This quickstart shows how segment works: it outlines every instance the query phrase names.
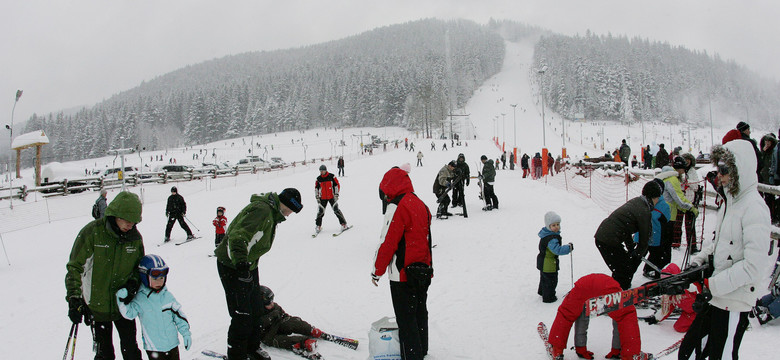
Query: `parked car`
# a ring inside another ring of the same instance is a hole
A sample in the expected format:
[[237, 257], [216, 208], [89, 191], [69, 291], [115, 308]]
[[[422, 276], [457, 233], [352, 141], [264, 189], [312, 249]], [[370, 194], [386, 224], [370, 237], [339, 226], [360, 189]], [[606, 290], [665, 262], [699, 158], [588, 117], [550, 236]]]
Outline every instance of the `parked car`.
[[138, 173], [138, 169], [130, 166], [126, 166], [123, 172], [121, 167], [109, 168], [104, 170], [100, 175], [105, 179], [121, 179], [120, 174], [124, 177], [132, 176]]
[[280, 157], [271, 157], [270, 162], [270, 167], [273, 169], [279, 168], [283, 168], [289, 166], [289, 164], [283, 161], [284, 160]]
[[251, 169], [266, 170], [270, 170], [271, 168], [270, 164], [258, 156], [251, 156], [251, 155], [246, 158], [240, 159], [237, 166], [241, 169]]

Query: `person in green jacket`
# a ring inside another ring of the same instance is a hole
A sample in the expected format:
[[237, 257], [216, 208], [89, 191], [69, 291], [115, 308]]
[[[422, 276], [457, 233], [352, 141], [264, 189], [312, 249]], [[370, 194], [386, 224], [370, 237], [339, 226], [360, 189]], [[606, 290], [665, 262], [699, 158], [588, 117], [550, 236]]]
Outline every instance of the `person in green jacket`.
[[92, 221], [82, 228], [75, 240], [66, 269], [66, 299], [69, 305], [68, 316], [74, 324], [82, 321], [92, 326], [96, 348], [95, 359], [115, 359], [112, 337], [113, 326], [117, 327], [122, 355], [124, 359], [141, 360], [142, 356], [136, 340], [136, 327], [134, 321], [125, 319], [121, 316], [114, 294], [121, 288], [126, 288], [130, 298], [137, 292], [139, 282], [136, 266], [144, 254], [143, 238], [135, 225], [141, 222], [142, 205], [137, 195], [129, 192], [120, 192], [108, 206], [104, 217]]
[[261, 300], [257, 266], [259, 258], [271, 249], [275, 236], [277, 225], [282, 222], [293, 212], [298, 213], [302, 210], [301, 195], [296, 188], [288, 188], [279, 193], [255, 194], [251, 196], [250, 203], [239, 212], [229, 226], [224, 238], [215, 250], [218, 273], [225, 292], [228, 310], [231, 317], [231, 323], [228, 330], [227, 339], [228, 349], [227, 353], [228, 359], [270, 359], [266, 351], [260, 348], [261, 332], [261, 324], [260, 319], [263, 313], [263, 305]]

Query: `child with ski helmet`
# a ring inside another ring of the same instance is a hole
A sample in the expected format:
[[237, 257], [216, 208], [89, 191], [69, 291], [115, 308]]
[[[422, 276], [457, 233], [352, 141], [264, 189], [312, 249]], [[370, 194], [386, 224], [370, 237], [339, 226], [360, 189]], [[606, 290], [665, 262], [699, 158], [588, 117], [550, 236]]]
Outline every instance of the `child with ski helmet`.
[[213, 225], [215, 226], [215, 246], [218, 246], [220, 242], [221, 242], [225, 235], [225, 229], [227, 226], [227, 219], [224, 215], [225, 211], [225, 207], [219, 206], [216, 210], [216, 217], [213, 221]]
[[182, 335], [185, 349], [189, 350], [192, 342], [189, 324], [186, 316], [182, 310], [181, 305], [167, 289], [166, 284], [169, 268], [163, 259], [159, 256], [150, 254], [143, 257], [138, 266], [138, 270], [142, 284], [135, 295], [133, 289], [123, 288], [117, 291], [116, 296], [120, 313], [125, 319], [132, 320], [136, 317], [140, 317], [144, 347], [150, 359], [167, 360], [180, 360], [178, 347], [179, 343], [178, 333]]

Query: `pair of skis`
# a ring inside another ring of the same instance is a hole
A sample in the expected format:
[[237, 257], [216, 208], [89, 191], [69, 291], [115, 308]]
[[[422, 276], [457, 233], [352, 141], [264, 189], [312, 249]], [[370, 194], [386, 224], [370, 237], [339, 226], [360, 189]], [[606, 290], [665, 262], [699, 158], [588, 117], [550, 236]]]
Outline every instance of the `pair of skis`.
[[[344, 232], [352, 228], [353, 226], [354, 225], [350, 225], [345, 228], [341, 228], [338, 232], [332, 234], [333, 237], [339, 236], [340, 235]], [[312, 238], [316, 238], [321, 232], [321, 229], [320, 231], [316, 231], [314, 232], [316, 233], [312, 234]]]
[[[326, 333], [323, 333], [319, 339], [335, 343], [353, 350], [357, 350], [359, 344], [358, 340], [338, 336]], [[323, 359], [322, 355], [317, 352], [309, 352], [303, 351], [295, 354], [307, 359], [314, 360], [321, 360]], [[210, 350], [203, 350], [201, 354], [219, 359], [228, 360], [227, 355]]]
[[[544, 344], [548, 360], [563, 360], [563, 354], [556, 357], [553, 356], [553, 351], [552, 346], [549, 342], [549, 333], [546, 325], [542, 322], [540, 322], [537, 327], [537, 330]], [[683, 339], [680, 339], [673, 344], [666, 348], [655, 354], [651, 355], [650, 359], [660, 359], [677, 351], [681, 345]]]
[[[201, 236], [194, 236], [194, 237], [186, 239], [186, 240], [179, 242], [173, 244], [178, 245], [182, 245], [193, 241], [199, 239], [203, 237]], [[166, 242], [164, 242], [160, 244], [158, 244], [158, 247], [160, 247], [166, 244], [170, 243], [170, 241]]]

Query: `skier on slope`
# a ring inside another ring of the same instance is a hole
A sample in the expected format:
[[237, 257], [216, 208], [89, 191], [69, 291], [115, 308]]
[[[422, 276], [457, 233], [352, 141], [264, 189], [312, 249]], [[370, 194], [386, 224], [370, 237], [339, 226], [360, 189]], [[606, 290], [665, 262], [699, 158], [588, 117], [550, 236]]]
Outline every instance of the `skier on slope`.
[[454, 214], [447, 212], [450, 202], [450, 198], [447, 193], [452, 187], [452, 181], [454, 177], [454, 171], [456, 167], [456, 161], [451, 161], [442, 167], [436, 176], [433, 187], [433, 191], [437, 198], [437, 202], [439, 203], [436, 216], [438, 218], [446, 218]]
[[259, 318], [262, 305], [259, 300], [260, 287], [258, 275], [258, 266], [259, 258], [271, 249], [275, 238], [277, 225], [282, 222], [293, 212], [298, 213], [303, 209], [300, 192], [294, 188], [288, 188], [279, 193], [255, 194], [251, 196], [250, 203], [239, 212], [231, 223], [223, 240], [214, 252], [217, 258], [217, 269], [224, 290], [231, 321], [227, 336], [228, 354], [229, 359], [247, 360], [248, 355], [251, 360], [270, 359], [268, 355], [260, 346], [259, 333], [260, 329]]
[[315, 185], [315, 197], [317, 200], [319, 207], [315, 223], [316, 224], [315, 231], [318, 234], [321, 230], [322, 220], [324, 216], [326, 206], [330, 204], [342, 227], [342, 231], [348, 228], [347, 223], [338, 205], [340, 185], [337, 179], [333, 174], [328, 172], [326, 165], [322, 165], [319, 167], [320, 175], [316, 178]]
[[212, 222], [215, 227], [215, 246], [218, 246], [220, 242], [221, 242], [225, 235], [225, 229], [227, 226], [227, 219], [224, 215], [225, 211], [225, 207], [219, 206], [216, 211], [216, 218]]
[[468, 165], [465, 160], [465, 155], [461, 153], [458, 156], [454, 173], [455, 177], [453, 181], [453, 190], [452, 207], [460, 206], [462, 207], [465, 201], [464, 194], [464, 182], [466, 186], [470, 185], [470, 170]]
[[[571, 327], [575, 326], [575, 350], [579, 358], [594, 359], [593, 353], [587, 349], [587, 334], [590, 318], [583, 313], [584, 306], [587, 300], [599, 296], [621, 291], [620, 285], [610, 276], [603, 274], [589, 274], [576, 281], [572, 290], [566, 295], [558, 309], [556, 317], [550, 330], [549, 340], [555, 360], [563, 360], [563, 352], [566, 348]], [[652, 359], [652, 356], [641, 351], [641, 340], [636, 309], [633, 305], [609, 313], [608, 315], [617, 326], [612, 335], [612, 350], [606, 358], [619, 358], [625, 360], [643, 360]]]
[[170, 234], [174, 223], [178, 221], [182, 229], [184, 229], [187, 235], [187, 240], [193, 240], [194, 236], [188, 225], [186, 223], [184, 219], [187, 209], [185, 200], [178, 192], [177, 187], [171, 187], [171, 194], [167, 201], [166, 212], [166, 216], [168, 219], [165, 232], [164, 242], [170, 242]]

